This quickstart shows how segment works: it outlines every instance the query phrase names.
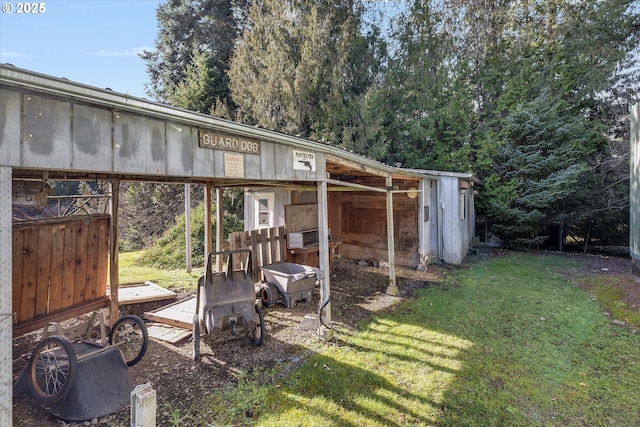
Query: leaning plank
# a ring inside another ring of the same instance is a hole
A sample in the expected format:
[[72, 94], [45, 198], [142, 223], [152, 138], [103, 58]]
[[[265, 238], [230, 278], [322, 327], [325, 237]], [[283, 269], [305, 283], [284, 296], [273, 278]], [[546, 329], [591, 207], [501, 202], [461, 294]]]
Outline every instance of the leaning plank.
[[149, 337], [171, 343], [171, 344], [176, 345], [191, 337], [192, 333], [191, 330], [186, 330], [182, 328], [160, 323], [151, 322], [146, 324], [146, 327]]
[[193, 325], [193, 319], [196, 307], [196, 297], [195, 296], [175, 302], [171, 304], [149, 312], [145, 312], [142, 317], [147, 320], [176, 326], [187, 329], [192, 329]]
[[119, 303], [121, 305], [154, 301], [173, 299], [177, 298], [177, 294], [152, 282], [146, 281], [148, 282], [141, 283], [125, 284], [127, 285], [120, 284], [118, 293]]

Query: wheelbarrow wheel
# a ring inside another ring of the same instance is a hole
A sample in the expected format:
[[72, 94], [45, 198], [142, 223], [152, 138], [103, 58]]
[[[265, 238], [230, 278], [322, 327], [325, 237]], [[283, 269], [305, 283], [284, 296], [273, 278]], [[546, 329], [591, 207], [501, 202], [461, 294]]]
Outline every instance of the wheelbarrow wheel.
[[268, 308], [276, 305], [278, 301], [279, 293], [277, 286], [273, 282], [268, 282], [262, 284], [260, 288], [260, 298], [262, 302], [263, 307]]
[[143, 321], [137, 316], [131, 315], [127, 315], [118, 319], [115, 323], [109, 335], [109, 344], [118, 346], [128, 367], [135, 365], [140, 361], [146, 352], [148, 345], [148, 334]]
[[69, 391], [77, 373], [77, 358], [75, 350], [71, 342], [66, 338], [62, 336], [50, 336], [41, 341], [35, 348], [32, 353], [30, 360], [30, 377], [35, 393], [35, 399], [45, 404], [50, 404], [59, 400], [66, 396]]
[[264, 316], [261, 308], [257, 305], [255, 305], [255, 309], [258, 315], [259, 321], [255, 328], [252, 332], [252, 341], [255, 346], [261, 346], [264, 340]]
[[200, 349], [200, 323], [197, 313], [193, 318], [193, 329], [192, 336], [193, 334], [192, 340], [193, 338], [192, 347], [193, 345], [192, 352], [192, 357], [195, 362], [199, 361]]

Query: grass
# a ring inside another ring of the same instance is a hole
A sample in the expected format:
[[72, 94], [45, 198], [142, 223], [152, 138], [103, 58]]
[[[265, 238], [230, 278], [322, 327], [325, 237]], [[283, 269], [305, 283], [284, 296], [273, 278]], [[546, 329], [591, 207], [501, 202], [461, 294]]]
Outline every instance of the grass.
[[[630, 329], [612, 325], [592, 291], [569, 282], [560, 272], [576, 267], [569, 258], [515, 253], [504, 257], [470, 264], [468, 268], [448, 272], [442, 283], [421, 289], [417, 296], [397, 306], [392, 313], [375, 315], [360, 325], [355, 332], [339, 329], [335, 342], [314, 345], [312, 355], [291, 374], [283, 377], [267, 372], [242, 375], [237, 385], [205, 397], [209, 415], [202, 414], [196, 425], [321, 426], [630, 426], [640, 424], [637, 403], [640, 399], [640, 337]], [[596, 280], [605, 289], [607, 275]], [[265, 381], [271, 374], [275, 380]]]
[[136, 259], [143, 255], [144, 251], [137, 251], [120, 253], [118, 257], [119, 267], [119, 282], [122, 284], [150, 281], [168, 289], [175, 291], [195, 290], [199, 277], [204, 274], [204, 267], [193, 268], [190, 274], [184, 269], [166, 270], [153, 267], [145, 267], [136, 264]]

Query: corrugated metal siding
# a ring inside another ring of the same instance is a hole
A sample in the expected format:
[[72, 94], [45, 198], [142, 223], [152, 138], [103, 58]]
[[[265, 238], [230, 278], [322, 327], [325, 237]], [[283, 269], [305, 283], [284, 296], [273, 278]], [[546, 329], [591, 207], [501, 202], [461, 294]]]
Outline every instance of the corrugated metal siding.
[[636, 260], [640, 260], [640, 101], [630, 109], [630, 252], [632, 257]]

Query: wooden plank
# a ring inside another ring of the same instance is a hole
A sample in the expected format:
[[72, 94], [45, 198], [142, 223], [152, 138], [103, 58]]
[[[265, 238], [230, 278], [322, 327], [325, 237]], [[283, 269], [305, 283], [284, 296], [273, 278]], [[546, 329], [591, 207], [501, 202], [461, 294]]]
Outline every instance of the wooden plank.
[[119, 301], [120, 305], [162, 300], [173, 299], [177, 297], [176, 293], [162, 287], [152, 282], [144, 282], [144, 283], [121, 285], [119, 287]]
[[107, 286], [109, 262], [110, 224], [110, 217], [106, 217], [99, 220], [99, 240], [98, 259], [97, 272], [96, 274], [98, 283], [97, 292], [97, 296], [99, 297], [107, 295]]
[[265, 228], [260, 230], [260, 241], [261, 251], [262, 257], [260, 266], [268, 265], [271, 264], [270, 259], [270, 253], [268, 247], [268, 229]]
[[192, 330], [188, 330], [181, 328], [165, 324], [152, 322], [146, 324], [146, 327], [149, 337], [171, 343], [176, 346], [192, 336]]
[[12, 312], [15, 313], [15, 321], [21, 321], [23, 316], [21, 309], [23, 274], [23, 270], [24, 238], [25, 230], [13, 230], [12, 235]]
[[285, 222], [287, 226], [287, 230], [289, 233], [318, 228], [318, 204], [305, 204], [301, 205], [285, 205]]
[[61, 308], [71, 307], [73, 305], [75, 272], [76, 246], [76, 240], [78, 225], [77, 221], [65, 225], [64, 242], [64, 256], [63, 261], [64, 267], [62, 282], [63, 286], [61, 296]]
[[142, 316], [144, 319], [175, 326], [191, 330], [193, 327], [193, 319], [196, 308], [196, 296], [179, 301], [149, 312], [145, 312]]
[[108, 297], [104, 297], [97, 300], [88, 302], [54, 313], [36, 318], [32, 318], [27, 321], [14, 324], [13, 331], [14, 337], [39, 329], [45, 326], [50, 322], [58, 321], [59, 322], [73, 318], [103, 308], [108, 307], [110, 302]]
[[277, 247], [277, 227], [272, 227], [268, 229], [268, 237], [270, 256], [270, 264], [276, 263], [278, 258]]
[[25, 230], [23, 252], [23, 262], [22, 269], [23, 273], [21, 283], [21, 294], [22, 294], [20, 307], [21, 321], [31, 319], [35, 316], [36, 294], [37, 272], [37, 257], [38, 235], [38, 228]]
[[95, 222], [90, 222], [87, 226], [87, 239], [86, 262], [85, 291], [85, 300], [92, 300], [97, 298], [97, 288], [98, 284], [97, 279], [98, 259], [99, 255], [98, 251], [99, 245], [99, 225]]
[[37, 266], [36, 293], [35, 309], [34, 316], [40, 316], [49, 312], [49, 286], [51, 274], [51, 244], [52, 232], [51, 228], [47, 226], [38, 228]]
[[73, 304], [75, 305], [80, 304], [86, 301], [87, 256], [88, 228], [85, 223], [80, 223], [77, 228], [76, 239], [75, 267], [74, 276], [74, 287]]
[[50, 285], [49, 312], [59, 311], [62, 307], [63, 278], [64, 270], [64, 241], [65, 227], [62, 223], [56, 225], [52, 225], [51, 242], [51, 276]]
[[258, 250], [259, 247], [258, 242], [257, 234], [257, 230], [252, 230], [250, 234], [250, 238], [252, 255], [252, 260], [254, 277], [254, 281], [258, 281], [262, 280], [262, 273], [259, 267], [260, 265], [260, 254]]

